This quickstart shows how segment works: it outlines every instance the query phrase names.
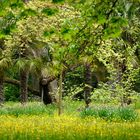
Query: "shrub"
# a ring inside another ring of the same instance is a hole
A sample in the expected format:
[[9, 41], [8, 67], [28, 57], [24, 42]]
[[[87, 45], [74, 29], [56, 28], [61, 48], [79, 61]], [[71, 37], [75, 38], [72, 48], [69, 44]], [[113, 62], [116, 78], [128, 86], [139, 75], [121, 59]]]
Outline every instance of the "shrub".
[[20, 94], [19, 91], [19, 87], [18, 87], [11, 85], [6, 84], [4, 88], [4, 92], [5, 100], [8, 101], [19, 101]]

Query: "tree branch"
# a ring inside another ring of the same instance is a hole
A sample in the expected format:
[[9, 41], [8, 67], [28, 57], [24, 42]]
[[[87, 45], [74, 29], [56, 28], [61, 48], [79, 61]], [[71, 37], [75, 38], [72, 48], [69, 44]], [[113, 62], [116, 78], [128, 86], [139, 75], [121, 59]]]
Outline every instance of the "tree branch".
[[111, 9], [107, 14], [107, 18], [108, 20], [110, 15], [113, 11], [114, 6], [115, 7], [118, 0], [115, 0], [112, 5]]
[[[20, 81], [13, 79], [9, 79], [11, 78], [6, 77], [4, 80], [5, 83], [12, 84], [18, 86], [20, 86]], [[40, 90], [32, 89], [34, 88], [28, 85], [28, 90], [34, 95], [40, 96], [39, 91]]]

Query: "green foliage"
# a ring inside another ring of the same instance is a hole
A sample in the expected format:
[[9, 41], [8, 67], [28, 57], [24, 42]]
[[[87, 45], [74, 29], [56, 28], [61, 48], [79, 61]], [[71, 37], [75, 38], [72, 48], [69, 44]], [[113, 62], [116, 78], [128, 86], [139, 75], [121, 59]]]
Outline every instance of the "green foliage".
[[134, 77], [135, 81], [133, 83], [133, 89], [138, 92], [140, 92], [140, 85], [139, 87], [140, 83], [140, 71], [138, 71], [138, 72]]
[[53, 3], [60, 3], [66, 1], [64, 0], [52, 0]]
[[140, 109], [140, 97], [135, 104], [135, 106], [133, 106], [137, 109]]
[[112, 103], [110, 102], [115, 103], [117, 102], [118, 103], [117, 99], [114, 98], [118, 95], [113, 96], [114, 92], [115, 91], [112, 91], [109, 87], [105, 86], [101, 86], [103, 87], [95, 89], [94, 90], [92, 93], [91, 99], [96, 102], [103, 103]]
[[63, 99], [63, 109], [62, 109], [64, 114], [72, 116], [79, 116], [79, 110], [80, 112], [82, 105], [83, 107], [84, 101], [75, 101], [70, 98], [68, 97], [70, 96], [65, 96]]
[[45, 37], [48, 37], [54, 34], [56, 30], [54, 29], [56, 28], [51, 28], [50, 30], [46, 29], [43, 34]]
[[51, 16], [58, 12], [58, 10], [53, 8], [44, 8], [42, 11], [42, 13], [47, 14], [45, 15]]
[[82, 111], [80, 115], [82, 116], [80, 117], [87, 117], [92, 116], [98, 118], [98, 117], [109, 121], [133, 121], [137, 119], [138, 118], [138, 114], [137, 113], [133, 108], [127, 107], [121, 107], [121, 108], [110, 106], [96, 106], [96, 107], [85, 109]]
[[[10, 68], [10, 66], [21, 68], [30, 67], [34, 69], [38, 64], [38, 75], [44, 73], [45, 77], [52, 75], [59, 75], [60, 71], [62, 65], [64, 70], [71, 69], [73, 72], [75, 68], [70, 68], [76, 65], [83, 65], [88, 62], [95, 73], [101, 75], [100, 70], [105, 76], [105, 69], [109, 75], [108, 79], [104, 76], [109, 82], [115, 83], [115, 88], [112, 92], [112, 87], [108, 87], [108, 89], [97, 89], [93, 94], [93, 99], [99, 100], [104, 103], [112, 101], [114, 99], [121, 102], [121, 98], [125, 95], [133, 94], [132, 90], [132, 86], [135, 79], [133, 75], [139, 66], [139, 54], [136, 54], [137, 49], [139, 49], [139, 32], [140, 28], [139, 21], [139, 2], [125, 1], [108, 1], [110, 0], [102, 1], [83, 0], [77, 1], [69, 0], [65, 2], [64, 0], [54, 0], [50, 1], [44, 0], [31, 1], [25, 4], [20, 0], [13, 0], [9, 2], [8, 0], [2, 0], [0, 7], [0, 38], [5, 41], [0, 50], [0, 71]], [[81, 85], [84, 81], [82, 68], [75, 73], [67, 74], [65, 84], [68, 84], [64, 87], [68, 89]], [[51, 51], [45, 52], [45, 57], [42, 57], [42, 49], [46, 49], [44, 44], [48, 44]], [[51, 59], [44, 59], [51, 55]], [[117, 98], [113, 98], [114, 91]], [[105, 68], [104, 68], [100, 67], [101, 62]], [[98, 75], [98, 80], [101, 80], [101, 76]], [[135, 84], [139, 83], [138, 79]], [[14, 65], [16, 61], [18, 65]], [[12, 58], [13, 55], [17, 57]]]
[[37, 11], [34, 10], [30, 8], [29, 9], [25, 9], [24, 11], [20, 13], [20, 17], [21, 19], [29, 16], [33, 16], [37, 15]]
[[46, 107], [46, 106], [41, 103], [33, 102], [35, 103], [30, 103], [26, 106], [24, 106], [19, 103], [10, 103], [6, 105], [7, 106], [1, 109], [0, 110], [0, 115], [13, 115], [19, 117], [17, 116], [24, 115], [43, 115], [41, 114], [53, 115], [56, 108], [55, 105], [51, 105]]
[[4, 89], [4, 93], [5, 101], [19, 101], [20, 96], [19, 91], [19, 87], [18, 87], [11, 85], [5, 85]]
[[18, 0], [18, 1], [11, 3], [10, 7], [13, 9], [19, 8], [23, 8], [23, 6], [24, 6], [22, 1]]
[[67, 72], [67, 75], [65, 76], [64, 83], [64, 89], [66, 94], [71, 94], [76, 88], [77, 90], [79, 86], [79, 89], [82, 85], [84, 80], [83, 74], [84, 70], [84, 67], [82, 66], [75, 68], [75, 70]]
[[[104, 119], [108, 121], [134, 121], [138, 119], [138, 113], [133, 108], [129, 107], [120, 107], [109, 105], [97, 105], [97, 104], [92, 107], [85, 109], [83, 109], [83, 104], [85, 103], [78, 101], [72, 101], [68, 99], [65, 99], [63, 103], [63, 113], [66, 115], [75, 116], [79, 116], [79, 115], [83, 118], [88, 117], [92, 117]], [[57, 111], [57, 107], [55, 104], [46, 106], [42, 103], [38, 102], [30, 102], [26, 105], [24, 106], [19, 103], [9, 102], [7, 102], [0, 110], [0, 115], [13, 115], [17, 116], [26, 115], [42, 115], [44, 114], [53, 116], [55, 115]]]
[[91, 98], [94, 102], [101, 103], [106, 103], [121, 104], [119, 105], [123, 104], [127, 104], [129, 100], [131, 105], [131, 103], [135, 103], [139, 97], [139, 93], [134, 91], [135, 90], [130, 90], [130, 89], [128, 90], [123, 87], [122, 88], [119, 84], [115, 84], [115, 83], [111, 85], [105, 84], [101, 84], [100, 83], [99, 88], [95, 89], [92, 93]]
[[131, 108], [126, 107], [122, 108], [124, 107], [120, 108], [119, 107], [118, 114], [121, 120], [128, 120], [132, 121], [137, 119], [138, 117], [138, 115], [135, 110]]

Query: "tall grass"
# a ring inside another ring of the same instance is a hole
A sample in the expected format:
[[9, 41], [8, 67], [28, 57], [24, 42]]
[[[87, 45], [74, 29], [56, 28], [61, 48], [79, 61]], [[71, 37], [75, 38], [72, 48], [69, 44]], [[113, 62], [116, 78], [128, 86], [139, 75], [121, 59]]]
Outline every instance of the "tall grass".
[[[78, 116], [80, 115], [82, 117], [92, 116], [96, 118], [101, 118], [103, 119], [112, 121], [113, 120], [117, 121], [122, 120], [126, 120], [133, 121], [137, 119], [138, 117], [138, 115], [136, 111], [131, 107], [122, 107], [124, 108], [113, 106], [109, 106], [95, 105], [92, 107], [88, 109], [84, 109], [83, 104], [85, 104], [79, 101], [67, 101], [63, 103], [63, 112], [65, 115]], [[16, 116], [25, 115], [40, 115], [44, 114], [54, 116], [52, 115], [57, 114], [58, 110], [58, 108], [56, 104], [50, 105], [45, 106], [43, 103], [37, 102], [31, 102], [24, 106], [19, 103], [14, 103], [10, 102], [10, 103], [5, 104], [5, 106], [1, 108], [0, 109], [0, 115], [12, 115]]]
[[[40, 102], [30, 102], [26, 105], [24, 106], [17, 102], [17, 103], [12, 102], [8, 102], [3, 106], [5, 107], [0, 108], [0, 115], [13, 115], [17, 116], [22, 115], [40, 115], [44, 114], [51, 115], [57, 114], [58, 110], [58, 108], [57, 104], [55, 104], [47, 105], [47, 106]], [[62, 105], [62, 111], [63, 111], [62, 113], [69, 115], [78, 115], [79, 112], [76, 110], [83, 105], [83, 102], [77, 101], [64, 101]]]
[[10, 102], [11, 103], [6, 104], [3, 108], [0, 109], [0, 115], [13, 115], [17, 116], [22, 115], [39, 115], [44, 114], [53, 115], [57, 108], [56, 105], [50, 105], [46, 106], [42, 103], [38, 102], [31, 102], [24, 106], [19, 103], [14, 103], [14, 104]]
[[106, 106], [95, 106], [97, 107], [93, 107], [88, 109], [84, 109], [81, 113], [81, 115], [80, 113], [81, 117], [94, 116], [92, 117], [101, 118], [106, 120], [115, 121], [133, 121], [137, 119], [138, 119], [138, 114], [133, 108], [129, 107], [122, 107]]

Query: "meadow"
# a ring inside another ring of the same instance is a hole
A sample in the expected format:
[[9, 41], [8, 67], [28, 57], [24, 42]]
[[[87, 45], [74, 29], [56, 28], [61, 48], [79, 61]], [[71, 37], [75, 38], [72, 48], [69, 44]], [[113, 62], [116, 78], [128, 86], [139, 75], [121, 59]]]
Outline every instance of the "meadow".
[[[101, 106], [95, 105], [96, 107], [93, 106], [94, 112], [89, 110], [85, 113], [82, 108], [84, 103], [77, 101], [72, 101], [63, 104], [63, 114], [60, 116], [58, 116], [57, 110], [57, 105], [54, 104], [46, 106], [39, 102], [31, 102], [24, 106], [19, 103], [6, 103], [0, 110], [0, 140], [95, 140], [140, 140], [140, 126], [139, 109], [133, 111], [133, 107], [130, 107], [124, 111], [121, 115], [128, 116], [120, 118], [118, 113], [115, 118], [110, 112], [110, 108], [106, 106], [106, 110]], [[115, 112], [116, 112], [112, 106], [111, 108]], [[96, 109], [96, 115], [94, 114]], [[111, 114], [109, 118], [109, 114]]]
[[140, 48], [140, 0], [47, 0], [0, 0], [0, 140], [140, 140]]

